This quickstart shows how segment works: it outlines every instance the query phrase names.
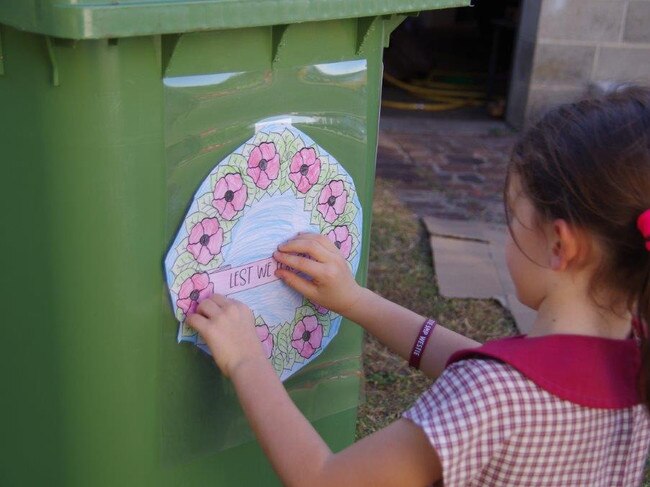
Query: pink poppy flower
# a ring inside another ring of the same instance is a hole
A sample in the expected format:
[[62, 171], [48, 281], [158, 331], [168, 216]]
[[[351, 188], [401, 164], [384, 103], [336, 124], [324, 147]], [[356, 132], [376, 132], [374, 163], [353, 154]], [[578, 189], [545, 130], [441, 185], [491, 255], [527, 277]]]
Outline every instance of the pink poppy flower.
[[190, 232], [187, 248], [199, 263], [204, 265], [208, 263], [212, 258], [220, 253], [223, 242], [223, 230], [220, 226], [217, 218], [205, 218], [193, 226]]
[[352, 242], [352, 238], [346, 225], [336, 227], [327, 234], [328, 239], [334, 243], [334, 244], [341, 252], [346, 259], [348, 258], [351, 252]]
[[304, 358], [310, 358], [321, 345], [323, 334], [323, 330], [322, 325], [319, 324], [315, 316], [307, 316], [297, 323], [293, 331], [291, 345]]
[[236, 173], [230, 173], [219, 179], [215, 185], [214, 194], [213, 205], [224, 219], [230, 220], [240, 211], [244, 208], [248, 195], [247, 188], [244, 184], [241, 175]]
[[248, 166], [247, 173], [253, 180], [258, 187], [265, 190], [278, 176], [280, 167], [279, 160], [279, 156], [273, 143], [262, 143], [251, 151], [248, 160]]
[[267, 358], [271, 358], [274, 343], [273, 335], [270, 333], [269, 328], [265, 323], [261, 325], [254, 327], [257, 335], [261, 342], [265, 352]]
[[310, 147], [299, 150], [293, 157], [290, 166], [290, 171], [289, 178], [296, 186], [299, 192], [303, 193], [307, 193], [318, 180], [321, 169], [321, 161], [316, 155], [316, 151]]
[[344, 187], [343, 181], [339, 180], [334, 180], [327, 184], [322, 190], [319, 197], [317, 208], [327, 222], [330, 223], [334, 222], [344, 211], [347, 201], [348, 194]]
[[208, 273], [197, 273], [184, 281], [178, 293], [177, 306], [183, 311], [186, 316], [190, 314], [195, 313], [199, 302], [200, 302], [213, 294], [213, 283], [210, 282]]

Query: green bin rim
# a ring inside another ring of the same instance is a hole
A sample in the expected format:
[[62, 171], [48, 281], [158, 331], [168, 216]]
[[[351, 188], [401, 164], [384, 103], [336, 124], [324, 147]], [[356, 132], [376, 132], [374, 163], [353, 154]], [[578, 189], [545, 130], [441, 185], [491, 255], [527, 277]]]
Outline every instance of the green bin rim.
[[304, 22], [370, 17], [437, 9], [469, 6], [473, 0], [112, 0], [2, 0], [0, 4], [0, 22], [18, 29], [59, 38], [76, 39], [96, 39], [190, 32], [292, 24]]

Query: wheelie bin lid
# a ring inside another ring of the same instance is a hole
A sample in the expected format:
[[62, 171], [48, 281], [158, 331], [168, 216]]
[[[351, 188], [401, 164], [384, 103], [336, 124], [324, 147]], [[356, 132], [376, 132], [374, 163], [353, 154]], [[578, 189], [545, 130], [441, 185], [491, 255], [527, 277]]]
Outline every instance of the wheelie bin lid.
[[75, 39], [94, 39], [191, 32], [205, 30], [216, 30], [291, 24], [314, 21], [369, 17], [426, 10], [468, 6], [473, 0], [1, 0], [0, 5], [0, 24], [5, 24], [21, 30], [62, 38]]

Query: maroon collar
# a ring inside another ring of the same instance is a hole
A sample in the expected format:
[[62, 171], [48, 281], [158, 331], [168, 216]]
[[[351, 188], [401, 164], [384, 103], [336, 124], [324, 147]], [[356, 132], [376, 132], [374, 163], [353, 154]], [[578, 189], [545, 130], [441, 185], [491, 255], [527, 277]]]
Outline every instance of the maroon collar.
[[528, 337], [524, 335], [491, 341], [480, 347], [458, 351], [451, 356], [447, 365], [460, 360], [477, 356], [497, 359], [510, 365], [543, 389], [560, 398], [586, 407], [618, 409], [630, 407], [641, 403], [638, 385], [641, 361], [640, 351], [634, 339], [619, 340], [588, 336], [555, 334], [541, 337]]

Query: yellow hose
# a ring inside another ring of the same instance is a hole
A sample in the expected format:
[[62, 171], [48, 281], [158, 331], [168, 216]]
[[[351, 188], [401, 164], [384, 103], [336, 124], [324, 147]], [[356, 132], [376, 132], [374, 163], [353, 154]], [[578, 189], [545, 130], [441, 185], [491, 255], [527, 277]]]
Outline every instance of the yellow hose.
[[486, 73], [478, 71], [457, 71], [451, 70], [437, 69], [432, 71], [431, 71], [430, 75], [435, 76], [442, 76], [463, 77], [486, 77]]
[[386, 108], [390, 108], [404, 110], [429, 111], [429, 112], [449, 110], [459, 108], [467, 105], [463, 102], [432, 103], [412, 102], [402, 102], [387, 100], [382, 100], [381, 105]]
[[398, 87], [411, 94], [417, 96], [426, 100], [428, 102], [403, 102], [388, 100], [382, 100], [382, 106], [389, 108], [393, 108], [405, 110], [434, 111], [450, 110], [467, 106], [481, 106], [486, 95], [480, 91], [475, 91], [464, 89], [458, 89], [457, 86], [450, 83], [435, 83], [425, 80], [424, 83], [430, 83], [433, 88], [424, 87], [404, 82], [385, 72], [384, 79], [391, 84]]
[[444, 90], [459, 91], [479, 91], [483, 89], [483, 87], [479, 85], [474, 85], [464, 84], [459, 86], [458, 84], [445, 82], [435, 81], [428, 79], [424, 80], [413, 80], [412, 84], [419, 87], [431, 88], [435, 88]]
[[390, 83], [408, 92], [419, 95], [432, 96], [448, 96], [464, 98], [484, 98], [486, 93], [474, 91], [457, 90], [444, 90], [432, 89], [416, 86], [399, 80], [388, 73], [384, 73], [384, 79]]

